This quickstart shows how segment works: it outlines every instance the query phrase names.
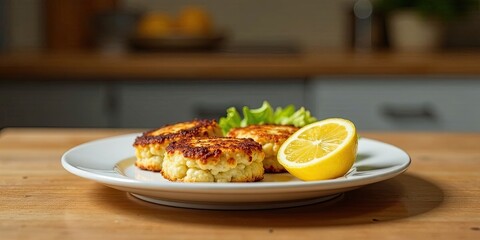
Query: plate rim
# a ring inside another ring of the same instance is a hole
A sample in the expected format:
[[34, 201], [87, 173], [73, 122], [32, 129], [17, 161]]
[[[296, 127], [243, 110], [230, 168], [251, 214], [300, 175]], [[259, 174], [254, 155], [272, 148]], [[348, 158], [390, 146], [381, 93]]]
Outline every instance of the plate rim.
[[253, 193], [257, 191], [264, 193], [266, 189], [271, 192], [284, 192], [287, 188], [289, 192], [303, 192], [306, 188], [310, 191], [326, 190], [347, 188], [358, 187], [386, 180], [394, 177], [402, 173], [407, 170], [411, 163], [411, 157], [406, 151], [394, 145], [377, 140], [362, 137], [360, 141], [367, 141], [390, 147], [395, 148], [405, 154], [407, 158], [403, 164], [396, 165], [394, 169], [386, 172], [364, 176], [355, 176], [355, 178], [339, 178], [326, 180], [312, 181], [278, 182], [231, 183], [194, 183], [172, 182], [157, 182], [143, 181], [129, 178], [120, 174], [113, 169], [109, 172], [105, 171], [109, 175], [96, 173], [76, 167], [69, 162], [67, 158], [76, 151], [97, 144], [123, 138], [134, 138], [141, 133], [131, 133], [98, 139], [86, 142], [69, 149], [61, 156], [61, 163], [64, 169], [73, 174], [80, 177], [91, 180], [113, 187], [119, 187], [146, 190], [159, 190], [173, 192], [198, 192], [205, 193], [209, 192], [216, 193], [237, 193], [244, 192]]

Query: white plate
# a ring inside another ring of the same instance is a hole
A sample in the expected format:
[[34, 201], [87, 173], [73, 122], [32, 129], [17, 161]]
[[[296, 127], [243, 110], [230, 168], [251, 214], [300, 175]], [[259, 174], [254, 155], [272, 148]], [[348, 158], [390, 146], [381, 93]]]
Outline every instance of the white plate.
[[251, 183], [190, 183], [170, 182], [166, 180], [158, 173], [140, 170], [134, 166], [134, 149], [132, 145], [135, 138], [138, 134], [131, 134], [98, 140], [83, 144], [69, 150], [62, 157], [62, 164], [65, 169], [78, 176], [98, 182], [110, 187], [131, 193], [134, 197], [159, 204], [180, 207], [208, 209], [261, 209], [297, 206], [321, 202], [336, 198], [342, 193], [362, 186], [391, 178], [405, 171], [410, 163], [410, 158], [407, 153], [394, 146], [374, 140], [362, 138], [360, 139], [356, 162], [347, 175], [340, 178], [329, 180], [304, 182], [287, 173], [281, 174], [266, 174], [263, 181]]

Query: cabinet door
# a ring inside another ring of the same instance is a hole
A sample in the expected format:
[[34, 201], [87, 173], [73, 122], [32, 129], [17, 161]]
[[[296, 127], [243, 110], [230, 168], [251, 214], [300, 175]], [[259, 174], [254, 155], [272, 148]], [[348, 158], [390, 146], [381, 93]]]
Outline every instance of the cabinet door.
[[190, 120], [196, 118], [202, 118], [217, 119], [226, 114], [226, 109], [231, 106], [236, 106], [238, 110], [245, 105], [254, 108], [260, 107], [263, 101], [267, 100], [274, 106], [283, 106], [289, 104], [300, 106], [304, 105], [304, 81], [300, 80], [279, 81], [269, 80], [258, 81], [248, 80], [243, 81], [238, 80], [234, 81], [174, 81], [127, 83], [120, 84], [117, 90], [119, 107], [117, 127], [141, 127], [154, 128], [166, 124]]
[[70, 83], [50, 82], [32, 83], [14, 82], [6, 83], [0, 83], [0, 128], [7, 127], [108, 127], [109, 115], [107, 107], [106, 86], [99, 84], [90, 84]]
[[313, 111], [318, 118], [337, 117], [349, 118], [354, 121], [361, 130], [428, 130], [463, 131], [480, 131], [480, 107], [478, 103], [480, 99], [480, 81], [473, 79], [455, 79], [407, 77], [394, 79], [371, 78], [355, 79], [333, 78], [318, 78], [309, 83], [310, 87], [309, 101], [313, 106]]

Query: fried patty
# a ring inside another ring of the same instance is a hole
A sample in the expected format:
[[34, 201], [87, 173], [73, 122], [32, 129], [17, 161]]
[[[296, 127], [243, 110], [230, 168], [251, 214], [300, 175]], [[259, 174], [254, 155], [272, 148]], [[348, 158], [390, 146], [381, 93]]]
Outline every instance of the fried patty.
[[198, 137], [206, 137], [223, 136], [220, 128], [215, 120], [194, 120], [194, 121], [178, 123], [170, 125], [166, 125], [160, 128], [148, 131], [136, 138], [134, 144], [136, 159], [135, 165], [141, 169], [153, 171], [160, 171], [161, 169], [166, 147], [172, 142], [187, 138]]
[[216, 138], [197, 138], [183, 139], [179, 141], [171, 143], [166, 149], [165, 157], [163, 163], [161, 172], [164, 177], [170, 181], [189, 182], [251, 182], [258, 181], [263, 179], [264, 171], [263, 164], [264, 154], [260, 144], [251, 139], [242, 139], [218, 137]]
[[280, 147], [291, 135], [300, 128], [288, 125], [251, 125], [242, 128], [234, 128], [229, 131], [227, 135], [228, 137], [241, 138], [250, 138], [262, 145], [263, 152], [265, 153], [265, 158], [263, 164], [265, 172], [272, 173], [277, 173], [286, 172], [285, 168], [277, 162], [277, 154]]

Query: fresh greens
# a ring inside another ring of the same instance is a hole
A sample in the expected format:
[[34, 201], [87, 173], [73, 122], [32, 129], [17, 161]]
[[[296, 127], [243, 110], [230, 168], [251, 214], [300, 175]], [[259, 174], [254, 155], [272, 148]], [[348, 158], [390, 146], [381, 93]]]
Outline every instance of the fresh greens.
[[316, 117], [311, 116], [310, 112], [303, 107], [297, 110], [293, 105], [289, 105], [283, 108], [282, 107], [278, 107], [274, 110], [270, 104], [266, 101], [264, 101], [261, 107], [256, 109], [251, 109], [245, 105], [242, 109], [243, 119], [235, 107], [231, 107], [227, 109], [227, 116], [219, 118], [219, 124], [224, 134], [226, 134], [231, 128], [244, 127], [251, 125], [274, 124], [283, 125], [293, 125], [297, 127], [302, 127], [310, 123], [317, 121]]

